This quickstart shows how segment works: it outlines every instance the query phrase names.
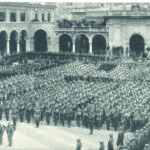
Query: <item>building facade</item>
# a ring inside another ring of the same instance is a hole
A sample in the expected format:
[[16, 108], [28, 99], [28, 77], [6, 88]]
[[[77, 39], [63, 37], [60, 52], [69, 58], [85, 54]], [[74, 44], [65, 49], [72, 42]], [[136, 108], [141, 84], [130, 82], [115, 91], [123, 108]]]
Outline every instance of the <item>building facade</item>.
[[[54, 39], [52, 38], [55, 34], [54, 30], [55, 26], [55, 8], [56, 8], [55, 4], [51, 3], [47, 5], [43, 5], [39, 3], [2, 3], [1, 1], [0, 6], [0, 51], [1, 55], [5, 55], [5, 54], [9, 55], [17, 53], [32, 51], [40, 51], [41, 47], [44, 51], [49, 51], [54, 48], [53, 47]], [[43, 44], [45, 45], [40, 45]]]
[[18, 53], [31, 52], [31, 51], [40, 52], [59, 52], [74, 53], [97, 54], [105, 54], [107, 50], [111, 50], [115, 47], [122, 47], [124, 55], [130, 53], [128, 52], [134, 53], [139, 56], [145, 52], [150, 46], [150, 4], [146, 3], [70, 3], [72, 2], [66, 3], [4, 3], [0, 2], [0, 55], [10, 55]]
[[[63, 17], [69, 20], [73, 20], [78, 21], [79, 25], [74, 27], [74, 23], [70, 28], [64, 26], [59, 28], [56, 32], [57, 36], [60, 37], [65, 36], [62, 38], [70, 39], [68, 41], [72, 42], [72, 47], [71, 51], [74, 52], [78, 51], [78, 44], [80, 51], [82, 51], [90, 53], [103, 53], [107, 48], [113, 49], [113, 47], [123, 47], [123, 53], [126, 54], [131, 53], [135, 54], [139, 56], [146, 52], [146, 49], [150, 47], [150, 4], [148, 3], [81, 3], [72, 3], [68, 4], [66, 3], [63, 8], [69, 15], [68, 19], [66, 15], [62, 15], [60, 18], [62, 19]], [[83, 46], [85, 42], [87, 46]], [[58, 39], [60, 44], [61, 39]]]

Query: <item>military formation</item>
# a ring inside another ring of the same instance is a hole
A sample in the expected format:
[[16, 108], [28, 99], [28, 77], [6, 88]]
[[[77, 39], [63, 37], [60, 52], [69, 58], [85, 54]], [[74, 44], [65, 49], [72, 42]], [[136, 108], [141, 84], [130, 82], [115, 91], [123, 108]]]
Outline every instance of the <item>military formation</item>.
[[126, 144], [125, 144], [118, 146], [118, 150], [149, 150], [150, 148], [149, 141], [150, 143], [149, 138], [150, 140], [150, 122], [148, 123], [144, 126], [144, 127], [139, 130], [137, 130], [133, 133], [135, 134], [129, 139], [131, 140], [127, 140]]
[[[150, 80], [150, 70], [148, 66], [144, 65], [133, 69], [125, 64], [125, 66], [119, 65], [113, 70], [108, 72], [98, 71], [96, 67], [92, 64], [84, 64], [78, 61], [76, 61], [71, 63], [43, 71], [35, 72], [28, 74], [17, 75], [0, 81], [0, 119], [13, 120], [13, 129], [16, 131], [17, 121], [30, 123], [34, 122], [36, 127], [40, 127], [40, 124], [68, 126], [68, 127], [75, 126], [89, 128], [90, 130], [89, 134], [94, 134], [94, 130], [106, 127], [107, 130], [118, 130], [121, 126], [123, 131], [130, 131], [134, 132], [142, 128], [149, 120], [149, 104], [150, 96], [149, 98], [150, 85], [148, 81]], [[74, 75], [87, 77], [89, 76], [113, 78], [115, 79], [112, 81], [104, 80], [100, 82], [73, 80], [67, 83], [64, 79], [64, 75], [76, 76]], [[134, 76], [138, 74], [138, 78]], [[119, 141], [118, 145], [122, 143]], [[121, 139], [122, 135], [120, 135]], [[111, 141], [110, 146], [111, 148]]]

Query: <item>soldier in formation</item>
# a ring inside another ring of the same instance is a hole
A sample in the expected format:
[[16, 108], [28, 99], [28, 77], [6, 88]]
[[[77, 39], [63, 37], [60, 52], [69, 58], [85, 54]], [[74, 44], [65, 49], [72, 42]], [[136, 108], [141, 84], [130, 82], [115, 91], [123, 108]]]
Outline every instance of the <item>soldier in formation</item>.
[[16, 130], [16, 126], [17, 122], [18, 112], [17, 104], [18, 103], [14, 102], [11, 109], [12, 113], [12, 117], [14, 130]]
[[5, 110], [6, 121], [7, 120], [8, 122], [9, 118], [9, 113], [11, 108], [9, 100], [8, 102], [7, 100], [5, 106], [4, 104], [5, 108], [4, 106]]
[[47, 125], [50, 125], [50, 121], [52, 113], [52, 109], [49, 103], [48, 105], [47, 103], [45, 111], [46, 121]]
[[25, 108], [25, 104], [22, 102], [20, 102], [19, 109], [19, 117], [21, 122], [25, 121], [24, 120], [24, 116]]
[[41, 117], [41, 110], [39, 106], [37, 105], [35, 109], [34, 118], [37, 129], [39, 126], [40, 121]]
[[93, 133], [95, 121], [95, 115], [93, 110], [91, 109], [89, 113], [89, 119], [88, 123], [89, 121], [90, 134], [91, 136]]
[[6, 126], [6, 131], [8, 140], [8, 144], [9, 142], [8, 146], [12, 146], [13, 141], [13, 137], [14, 131], [13, 127], [9, 121], [7, 128]]

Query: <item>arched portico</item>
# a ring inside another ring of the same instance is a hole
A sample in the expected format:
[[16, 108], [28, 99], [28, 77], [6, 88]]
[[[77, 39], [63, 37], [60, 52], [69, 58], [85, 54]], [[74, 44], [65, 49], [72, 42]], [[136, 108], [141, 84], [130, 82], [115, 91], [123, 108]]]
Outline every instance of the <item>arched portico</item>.
[[70, 36], [66, 34], [64, 34], [60, 36], [59, 39], [59, 51], [62, 52], [71, 52], [72, 50], [72, 40]]
[[85, 54], [89, 53], [89, 39], [83, 34], [79, 35], [78, 35], [75, 40], [75, 49], [77, 53], [81, 53]]
[[136, 55], [138, 57], [143, 55], [145, 47], [145, 44], [143, 36], [142, 36], [139, 34], [133, 34], [130, 39], [129, 44], [130, 48], [130, 52], [132, 55]]
[[37, 52], [46, 52], [47, 50], [47, 35], [45, 31], [40, 29], [41, 30], [36, 31], [34, 35], [34, 50]]
[[104, 36], [100, 35], [95, 35], [92, 40], [92, 50], [94, 54], [106, 54], [106, 41]]

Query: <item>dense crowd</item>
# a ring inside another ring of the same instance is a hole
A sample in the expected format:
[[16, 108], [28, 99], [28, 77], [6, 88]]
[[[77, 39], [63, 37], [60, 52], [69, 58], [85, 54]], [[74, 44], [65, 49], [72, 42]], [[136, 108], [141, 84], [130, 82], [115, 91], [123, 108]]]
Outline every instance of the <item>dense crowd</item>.
[[[149, 82], [150, 76], [150, 70], [147, 62], [138, 64], [134, 63], [123, 63], [119, 64], [112, 70], [107, 72], [98, 70], [98, 66], [91, 64], [84, 64], [78, 61], [77, 61], [45, 70], [40, 70], [37, 72], [32, 71], [28, 74], [19, 74], [0, 81], [0, 119], [6, 118], [6, 120], [10, 120], [11, 117], [15, 126], [18, 118], [21, 122], [25, 121], [29, 123], [35, 121], [37, 128], [42, 121], [48, 125], [60, 125], [64, 126], [67, 125], [68, 127], [76, 125], [80, 127], [90, 128], [90, 134], [93, 134], [93, 129], [99, 129], [105, 127], [109, 130], [113, 127], [115, 131], [123, 127], [123, 131], [130, 131], [134, 132], [140, 129], [149, 122], [150, 110], [149, 106], [150, 100], [149, 94], [150, 90], [150, 86]], [[63, 78], [66, 76], [83, 76], [84, 78], [93, 77], [103, 77], [104, 81], [96, 82], [85, 80], [72, 80], [68, 82]], [[115, 79], [110, 82], [107, 78]]]
[[150, 122], [148, 123], [143, 127], [139, 130], [136, 130], [136, 131], [131, 139], [127, 141], [127, 143], [123, 146], [121, 146], [117, 149], [122, 150], [149, 150], [150, 148], [149, 144], [146, 144], [150, 142]]

